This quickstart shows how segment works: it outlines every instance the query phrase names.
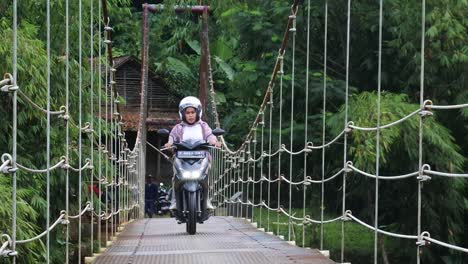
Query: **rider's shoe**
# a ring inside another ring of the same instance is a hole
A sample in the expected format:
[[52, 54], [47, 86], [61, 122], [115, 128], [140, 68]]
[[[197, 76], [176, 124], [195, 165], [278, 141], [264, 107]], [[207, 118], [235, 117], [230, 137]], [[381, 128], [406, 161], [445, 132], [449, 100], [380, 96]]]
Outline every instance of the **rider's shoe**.
[[211, 200], [212, 199], [208, 199], [207, 202], [207, 210], [210, 210], [211, 211], [215, 209], [216, 208], [212, 205]]
[[170, 204], [169, 210], [173, 211], [176, 210], [177, 210], [177, 205], [175, 195], [172, 195], [171, 202], [171, 206]]

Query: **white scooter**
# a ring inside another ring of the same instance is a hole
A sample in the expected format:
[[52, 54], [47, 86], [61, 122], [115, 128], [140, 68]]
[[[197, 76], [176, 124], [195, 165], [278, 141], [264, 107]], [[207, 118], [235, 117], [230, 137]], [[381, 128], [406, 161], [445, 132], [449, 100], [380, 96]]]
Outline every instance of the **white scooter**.
[[[175, 151], [175, 155], [173, 159], [173, 164], [175, 175], [173, 184], [173, 188], [176, 199], [177, 209], [174, 213], [177, 220], [181, 223], [186, 223], [186, 232], [192, 235], [196, 233], [196, 224], [205, 222], [211, 216], [211, 211], [207, 210], [208, 194], [208, 173], [210, 166], [209, 154], [207, 150], [214, 147], [203, 141], [183, 141], [181, 142], [175, 142], [171, 148]], [[224, 130], [218, 128], [212, 131], [215, 136], [220, 136], [224, 134]], [[162, 136], [167, 136], [170, 132], [165, 129], [159, 129], [158, 134]]]

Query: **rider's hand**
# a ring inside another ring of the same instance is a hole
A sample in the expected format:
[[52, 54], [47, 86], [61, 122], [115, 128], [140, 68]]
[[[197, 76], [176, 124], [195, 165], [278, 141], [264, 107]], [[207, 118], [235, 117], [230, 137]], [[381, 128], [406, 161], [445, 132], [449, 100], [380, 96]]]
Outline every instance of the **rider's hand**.
[[221, 147], [221, 143], [218, 141], [217, 140], [215, 137], [211, 137], [208, 139], [208, 143], [213, 146], [218, 147], [218, 148]]
[[171, 148], [172, 147], [172, 143], [169, 142], [165, 144], [164, 147], [167, 148]]

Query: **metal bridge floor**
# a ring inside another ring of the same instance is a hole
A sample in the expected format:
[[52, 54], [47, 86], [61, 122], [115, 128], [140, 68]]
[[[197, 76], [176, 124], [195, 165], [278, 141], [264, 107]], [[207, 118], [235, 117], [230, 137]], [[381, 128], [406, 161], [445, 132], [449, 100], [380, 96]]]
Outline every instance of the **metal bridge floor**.
[[172, 218], [144, 219], [133, 222], [127, 226], [110, 248], [93, 262], [97, 264], [112, 263], [138, 264], [149, 263], [213, 263], [232, 264], [236, 263], [249, 264], [296, 263], [323, 264], [331, 264], [335, 262], [325, 257], [316, 250], [306, 249], [291, 245], [273, 235], [262, 232], [255, 228], [247, 220], [228, 217], [212, 217], [203, 224], [197, 224], [197, 233], [189, 236], [185, 231], [185, 224], [178, 225]]

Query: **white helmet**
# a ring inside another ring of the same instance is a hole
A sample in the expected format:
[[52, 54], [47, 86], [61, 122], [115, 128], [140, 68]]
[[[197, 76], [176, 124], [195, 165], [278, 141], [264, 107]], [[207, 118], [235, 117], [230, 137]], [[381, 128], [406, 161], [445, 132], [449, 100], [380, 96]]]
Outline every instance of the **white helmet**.
[[193, 96], [189, 96], [182, 99], [179, 104], [179, 115], [181, 119], [185, 122], [186, 122], [185, 114], [184, 113], [185, 109], [189, 107], [192, 107], [197, 110], [196, 111], [197, 116], [196, 117], [196, 121], [198, 121], [201, 119], [202, 115], [202, 107], [201, 103], [199, 99]]

